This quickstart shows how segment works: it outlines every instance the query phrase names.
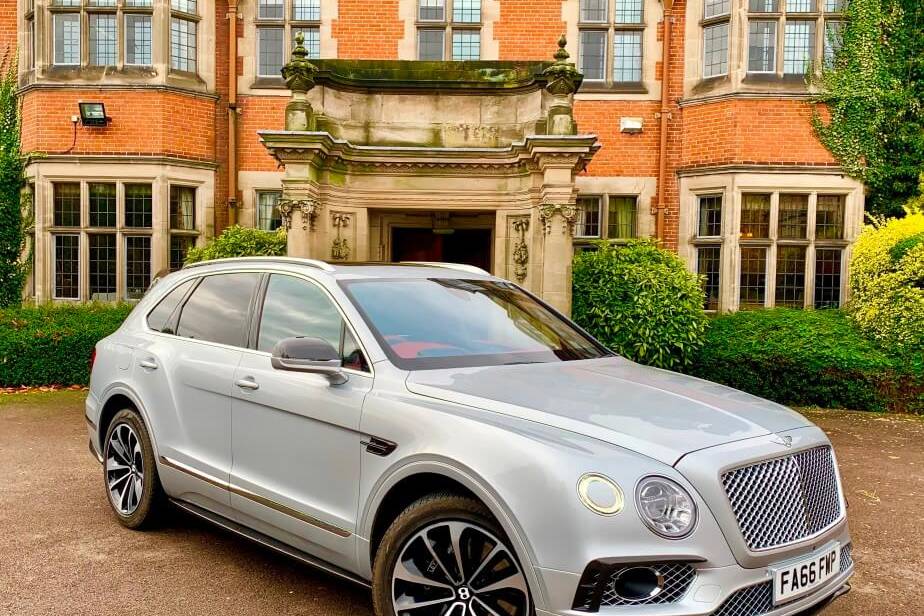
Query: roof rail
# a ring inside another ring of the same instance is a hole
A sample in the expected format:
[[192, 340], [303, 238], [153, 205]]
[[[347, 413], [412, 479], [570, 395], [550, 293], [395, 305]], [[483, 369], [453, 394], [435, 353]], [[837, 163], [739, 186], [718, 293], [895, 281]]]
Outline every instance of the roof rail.
[[328, 263], [320, 260], [294, 257], [268, 256], [255, 256], [251, 257], [242, 257], [224, 258], [202, 261], [190, 264], [184, 265], [183, 269], [188, 269], [206, 265], [226, 263], [258, 263], [262, 262], [267, 263], [286, 263], [309, 266], [328, 272], [335, 272], [335, 268]]
[[415, 265], [431, 267], [439, 267], [477, 274], [492, 276], [491, 273], [479, 267], [467, 264], [444, 262], [407, 261], [402, 261], [401, 264], [410, 265]]

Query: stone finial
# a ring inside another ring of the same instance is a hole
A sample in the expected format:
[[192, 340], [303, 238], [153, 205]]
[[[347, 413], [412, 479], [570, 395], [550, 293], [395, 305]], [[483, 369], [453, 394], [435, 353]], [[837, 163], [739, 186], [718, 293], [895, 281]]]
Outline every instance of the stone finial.
[[295, 38], [295, 47], [292, 52], [292, 58], [282, 69], [282, 75], [285, 80], [288, 87], [295, 93], [305, 93], [314, 87], [315, 83], [314, 78], [319, 69], [307, 59], [308, 53], [304, 46], [304, 33], [298, 32]]
[[566, 48], [567, 42], [566, 37], [563, 33], [558, 42], [558, 48], [554, 54], [555, 62], [546, 68], [543, 72], [548, 81], [546, 87], [547, 92], [552, 95], [552, 102], [549, 107], [547, 122], [547, 133], [554, 135], [572, 135], [577, 133], [577, 127], [573, 119], [572, 102], [572, 95], [576, 92], [582, 77], [574, 63], [568, 61], [570, 56]]

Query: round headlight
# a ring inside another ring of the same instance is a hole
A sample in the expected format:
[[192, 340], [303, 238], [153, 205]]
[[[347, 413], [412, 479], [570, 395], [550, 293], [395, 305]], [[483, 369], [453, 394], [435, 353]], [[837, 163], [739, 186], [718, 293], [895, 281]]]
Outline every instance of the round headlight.
[[578, 483], [578, 491], [581, 502], [589, 509], [595, 513], [607, 516], [621, 512], [624, 506], [624, 496], [622, 490], [614, 481], [603, 475], [595, 473], [587, 473], [582, 476]]
[[636, 496], [641, 518], [652, 531], [665, 538], [678, 539], [686, 536], [693, 530], [697, 517], [697, 511], [695, 503], [687, 491], [675, 482], [664, 477], [646, 477], [639, 483]]

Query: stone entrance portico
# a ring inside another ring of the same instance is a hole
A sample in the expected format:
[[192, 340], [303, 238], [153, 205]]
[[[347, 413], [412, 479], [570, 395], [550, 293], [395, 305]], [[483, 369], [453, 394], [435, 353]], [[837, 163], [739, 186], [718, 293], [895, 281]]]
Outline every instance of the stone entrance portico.
[[397, 226], [432, 227], [448, 234], [454, 226], [493, 228], [492, 269], [494, 274], [519, 282], [561, 310], [570, 311], [572, 241], [575, 219], [575, 178], [599, 148], [594, 135], [579, 135], [571, 112], [572, 96], [581, 79], [561, 44], [555, 62], [429, 62], [324, 60], [309, 64], [299, 44], [284, 72], [293, 96], [286, 110], [286, 131], [261, 131], [264, 146], [285, 168], [280, 209], [288, 231], [289, 255], [344, 261], [393, 260], [390, 229]]

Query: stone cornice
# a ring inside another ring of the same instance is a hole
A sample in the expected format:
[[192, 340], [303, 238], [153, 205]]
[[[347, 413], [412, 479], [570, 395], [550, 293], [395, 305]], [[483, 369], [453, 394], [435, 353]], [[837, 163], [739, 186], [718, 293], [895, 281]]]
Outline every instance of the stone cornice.
[[176, 86], [161, 84], [152, 85], [146, 84], [120, 84], [88, 83], [60, 83], [36, 82], [21, 86], [16, 92], [20, 96], [31, 91], [55, 90], [106, 91], [157, 92], [175, 93], [193, 97], [214, 100], [221, 98], [215, 93], [205, 92]]
[[696, 95], [678, 100], [678, 104], [681, 108], [686, 107], [733, 100], [785, 100], [811, 102], [816, 95], [808, 92], [784, 92], [774, 91], [758, 92], [737, 91], [718, 94]]
[[280, 163], [307, 162], [322, 168], [346, 165], [352, 173], [470, 173], [474, 170], [484, 173], [501, 173], [506, 175], [523, 170], [540, 170], [550, 166], [556, 166], [583, 169], [600, 146], [595, 135], [529, 136], [506, 147], [492, 148], [482, 147], [458, 148], [419, 146], [355, 145], [345, 140], [337, 139], [326, 132], [274, 131], [258, 131], [261, 141], [267, 149]]
[[62, 154], [52, 154], [46, 155], [39, 153], [28, 161], [28, 166], [46, 163], [72, 163], [91, 164], [95, 163], [114, 164], [145, 164], [166, 165], [206, 169], [215, 169], [219, 166], [217, 162], [166, 156], [122, 155]]
[[836, 163], [802, 164], [753, 163], [745, 164], [729, 164], [694, 166], [677, 169], [677, 175], [681, 177], [689, 177], [735, 173], [765, 173], [788, 174], [803, 174], [808, 173], [826, 175], [845, 175], [843, 169]]

